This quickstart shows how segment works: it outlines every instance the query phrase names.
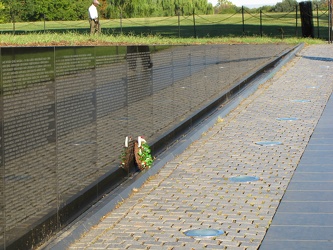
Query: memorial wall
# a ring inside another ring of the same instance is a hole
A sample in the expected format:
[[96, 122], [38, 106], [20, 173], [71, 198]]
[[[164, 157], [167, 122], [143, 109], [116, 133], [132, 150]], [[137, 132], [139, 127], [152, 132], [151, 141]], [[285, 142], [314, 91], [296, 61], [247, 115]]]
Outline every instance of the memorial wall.
[[[156, 140], [185, 120], [195, 112], [226, 92], [239, 80], [290, 48], [287, 44], [273, 45], [213, 45], [191, 46], [123, 46], [77, 47], [5, 47], [0, 49], [0, 213], [0, 249], [18, 249], [16, 244], [20, 240], [30, 246], [36, 244], [61, 228], [87, 207], [78, 206], [75, 211], [63, 210], [77, 199], [84, 199], [84, 193], [93, 193], [95, 201], [102, 195], [99, 183], [120, 169], [120, 157], [126, 136], [144, 136], [148, 143]], [[62, 219], [62, 213], [70, 213], [66, 219]], [[97, 185], [97, 189], [90, 192]]]

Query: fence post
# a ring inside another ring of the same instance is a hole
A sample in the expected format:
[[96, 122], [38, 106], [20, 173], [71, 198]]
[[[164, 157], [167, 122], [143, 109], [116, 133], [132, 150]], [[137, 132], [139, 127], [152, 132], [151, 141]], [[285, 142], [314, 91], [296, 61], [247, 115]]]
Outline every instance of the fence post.
[[318, 8], [316, 9], [317, 13], [317, 31], [318, 39], [320, 37], [319, 22], [319, 6], [317, 2], [316, 7]]
[[329, 12], [328, 17], [328, 42], [331, 43], [332, 43], [332, 19], [333, 21], [332, 16], [332, 5], [333, 1], [332, 0], [328, 0], [328, 14]]
[[13, 24], [13, 34], [15, 34], [15, 17], [14, 13], [10, 10], [10, 14]]
[[195, 8], [193, 8], [193, 16], [194, 30], [194, 37], [197, 38], [196, 28], [195, 17]]
[[295, 13], [296, 17], [296, 25], [295, 32], [295, 36], [298, 37], [298, 4], [296, 4], [296, 15]]
[[243, 32], [243, 36], [245, 33], [245, 24], [244, 11], [244, 6], [242, 6], [242, 22]]
[[300, 9], [302, 25], [302, 36], [305, 37], [309, 37], [314, 38], [314, 32], [313, 19], [312, 2], [308, 1], [304, 2], [300, 2]]
[[180, 39], [180, 10], [178, 7], [177, 11], [178, 19], [178, 35]]
[[262, 23], [262, 11], [260, 8], [260, 32], [261, 38], [263, 36]]
[[123, 32], [122, 29], [122, 8], [120, 8], [120, 32], [121, 36]]
[[44, 33], [46, 33], [46, 19], [45, 21], [46, 17], [45, 19], [45, 14], [43, 14], [44, 26]]

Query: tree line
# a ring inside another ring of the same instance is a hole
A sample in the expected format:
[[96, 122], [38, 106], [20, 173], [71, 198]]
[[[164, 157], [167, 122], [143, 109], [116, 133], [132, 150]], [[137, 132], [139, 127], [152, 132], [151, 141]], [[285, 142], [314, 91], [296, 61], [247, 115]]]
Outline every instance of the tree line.
[[[88, 7], [92, 4], [92, 0], [74, 0], [76, 1], [60, 0], [0, 0], [0, 21], [6, 22], [19, 21], [57, 20], [68, 21], [84, 20], [88, 18]], [[128, 0], [99, 0], [100, 4], [99, 9], [100, 17], [103, 19], [118, 18], [121, 16], [125, 18], [136, 17], [168, 16], [183, 15], [190, 15], [194, 12], [197, 14], [213, 14], [214, 10], [212, 5], [206, 0]]]
[[[229, 0], [218, 0], [217, 6], [214, 6], [206, 0], [99, 0], [100, 4], [99, 9], [100, 15], [102, 19], [120, 18], [145, 17], [169, 16], [184, 15], [186, 16], [194, 14], [219, 14], [240, 12], [241, 8], [236, 6]], [[32, 21], [46, 20], [55, 21], [59, 20], [66, 21], [86, 20], [88, 17], [88, 8], [91, 4], [93, 0], [77, 0], [73, 1], [63, 0], [0, 0], [0, 22], [9, 22]], [[295, 7], [299, 4], [296, 0], [284, 0], [273, 6], [264, 6], [258, 9], [254, 8], [244, 8], [250, 12], [257, 12], [261, 10], [265, 12], [288, 12], [295, 11]], [[318, 8], [322, 10], [327, 10], [328, 4], [328, 0], [313, 0], [313, 8]]]
[[[244, 9], [249, 12], [254, 13], [259, 12], [260, 10], [264, 12], [292, 12], [296, 10], [296, 5], [297, 7], [299, 3], [295, 0], [284, 0], [281, 2], [279, 2], [275, 5], [266, 5], [259, 8], [250, 8], [252, 9], [245, 7]], [[231, 1], [227, 0], [218, 0], [217, 4], [214, 8], [214, 12], [217, 14], [222, 14], [240, 12], [242, 7], [238, 7], [234, 5]], [[313, 10], [317, 9], [326, 11], [328, 8], [328, 0], [313, 0], [312, 2]]]

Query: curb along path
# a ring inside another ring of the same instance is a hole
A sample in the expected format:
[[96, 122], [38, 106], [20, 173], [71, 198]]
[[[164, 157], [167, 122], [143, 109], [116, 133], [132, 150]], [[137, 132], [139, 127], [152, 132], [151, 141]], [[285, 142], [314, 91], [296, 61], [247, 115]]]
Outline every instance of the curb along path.
[[[128, 198], [121, 203], [88, 232], [68, 248], [71, 249], [240, 249], [257, 249], [264, 237], [282, 197], [295, 170], [332, 91], [332, 62], [319, 59], [325, 57], [333, 58], [333, 52], [330, 45], [315, 45], [303, 49], [298, 56], [277, 73], [275, 77], [261, 86], [255, 93], [246, 99], [235, 109], [222, 119], [218, 119], [213, 127], [206, 132], [183, 153], [165, 165], [161, 170]], [[224, 230], [224, 234], [213, 237], [189, 237], [183, 233], [191, 229], [209, 229]], [[259, 180], [251, 182], [232, 182], [229, 178], [238, 176], [258, 177]], [[277, 142], [281, 145], [259, 145], [255, 142]], [[292, 120], [277, 118], [297, 118]]]

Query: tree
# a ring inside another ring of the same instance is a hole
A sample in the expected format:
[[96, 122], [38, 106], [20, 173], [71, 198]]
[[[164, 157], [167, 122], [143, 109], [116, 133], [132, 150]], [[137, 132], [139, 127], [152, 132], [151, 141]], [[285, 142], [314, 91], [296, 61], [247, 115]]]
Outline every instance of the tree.
[[218, 0], [217, 5], [218, 6], [225, 5], [229, 5], [229, 6], [234, 4], [230, 1], [226, 0]]
[[264, 12], [272, 12], [274, 10], [274, 6], [266, 5], [264, 7], [263, 5], [260, 9]]
[[[17, 22], [18, 21], [33, 21], [42, 20], [45, 18], [48, 20], [79, 20], [88, 18], [87, 14], [87, 10], [90, 3], [91, 5], [91, 0], [75, 0], [77, 1], [59, 0], [55, 1], [51, 0], [2, 0], [5, 7], [5, 15], [8, 16], [8, 20]], [[104, 4], [107, 0], [100, 0], [100, 2]]]
[[295, 11], [296, 7], [297, 4], [298, 6], [298, 2], [295, 0], [283, 0], [280, 4], [280, 2], [275, 5], [274, 11], [277, 12], [290, 12]]
[[[133, 17], [169, 16], [176, 15], [179, 8], [183, 15], [191, 15], [195, 9], [196, 14], [213, 14], [213, 8], [211, 4], [208, 4], [207, 0], [98, 0], [101, 4], [99, 7], [99, 13], [101, 18], [119, 18], [121, 15], [128, 18]], [[3, 20], [16, 22], [21, 21], [34, 21], [46, 19], [47, 20], [83, 20], [88, 18], [88, 9], [92, 2], [92, 0], [78, 0], [74, 1], [62, 0], [2, 0], [4, 8], [0, 13]]]
[[4, 5], [1, 1], [0, 4], [0, 23], [1, 23], [5, 22], [6, 16], [5, 15], [5, 11], [4, 13], [5, 7]]
[[20, 16], [20, 15], [22, 12], [22, 5], [20, 1], [18, 0], [2, 0], [4, 6], [5, 6], [4, 10], [5, 10], [4, 16], [5, 15], [7, 19], [13, 22], [18, 21], [20, 20], [19, 17], [17, 21], [17, 18], [16, 17]]
[[233, 13], [237, 12], [238, 8], [237, 6], [236, 6], [231, 2], [227, 0], [218, 0], [217, 7], [216, 5], [215, 12], [220, 14], [227, 13]]
[[321, 10], [326, 11], [328, 9], [328, 5], [329, 1], [325, 0], [313, 0], [313, 7], [317, 7], [318, 5], [318, 9]]

